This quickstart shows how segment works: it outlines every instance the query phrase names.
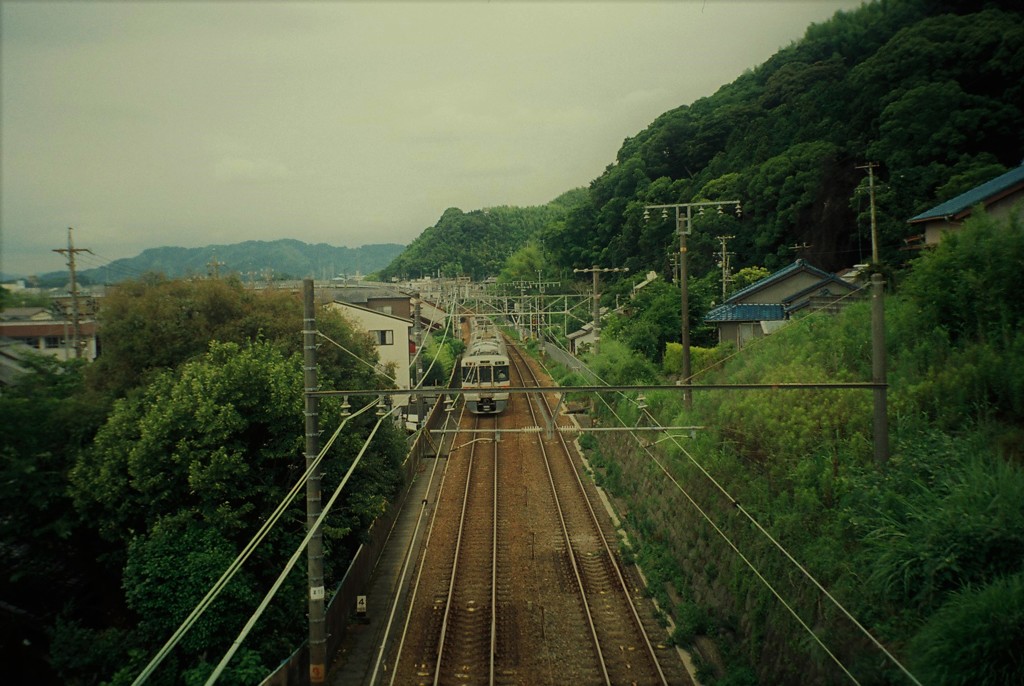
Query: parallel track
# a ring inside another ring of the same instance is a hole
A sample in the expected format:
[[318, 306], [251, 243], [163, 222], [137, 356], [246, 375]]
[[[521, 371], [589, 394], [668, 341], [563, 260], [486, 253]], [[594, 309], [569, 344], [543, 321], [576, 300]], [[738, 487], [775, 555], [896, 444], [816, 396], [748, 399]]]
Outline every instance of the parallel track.
[[[564, 684], [686, 684], [690, 682], [673, 650], [660, 651], [668, 666], [668, 679], [645, 629], [660, 630], [649, 608], [643, 621], [633, 596], [641, 594], [634, 580], [632, 591], [609, 541], [615, 541], [615, 532], [605, 533], [587, 491], [594, 488], [580, 476], [561, 434], [504, 433], [502, 429], [547, 425], [553, 411], [541, 395], [522, 394], [511, 397], [507, 411], [496, 417], [461, 415], [459, 425], [470, 433], [458, 434], [447, 459], [409, 602], [403, 633], [386, 651], [390, 684], [464, 684], [554, 686]], [[513, 370], [522, 385], [540, 385], [528, 360], [510, 346], [510, 357], [518, 358]]]
[[[567, 548], [600, 668], [605, 683], [655, 683], [669, 685], [614, 552], [610, 547], [583, 481], [560, 432], [554, 432], [561, 450], [549, 455], [542, 438], [538, 437]], [[543, 394], [530, 397], [530, 409], [536, 425], [543, 426], [552, 420], [552, 410]], [[541, 386], [533, 369], [518, 349], [510, 348], [512, 359], [521, 378], [530, 380], [528, 385]], [[622, 617], [628, 617], [630, 621], [623, 623]]]

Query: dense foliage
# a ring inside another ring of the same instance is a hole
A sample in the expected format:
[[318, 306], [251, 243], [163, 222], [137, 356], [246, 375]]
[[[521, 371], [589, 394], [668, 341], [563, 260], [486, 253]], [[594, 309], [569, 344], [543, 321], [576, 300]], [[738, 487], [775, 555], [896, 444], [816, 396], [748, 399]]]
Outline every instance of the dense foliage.
[[[232, 281], [149, 281], [126, 284], [109, 297], [102, 312], [105, 343], [102, 356], [92, 366], [31, 358], [34, 369], [0, 397], [0, 412], [5, 418], [0, 493], [10, 508], [0, 520], [4, 578], [14, 595], [5, 595], [6, 610], [23, 627], [4, 631], [30, 641], [4, 642], [5, 657], [32, 670], [32, 683], [129, 683], [225, 570], [300, 475], [304, 466], [302, 336], [302, 303], [292, 292], [253, 292]], [[305, 533], [304, 500], [290, 503], [282, 519], [220, 598], [155, 675], [155, 683], [201, 683], [270, 586]], [[335, 584], [372, 519], [381, 513], [399, 485], [404, 441], [389, 425], [378, 434], [324, 529], [326, 586]], [[262, 678], [303, 640], [306, 591], [303, 568], [292, 574], [228, 670], [228, 683], [252, 683]], [[349, 352], [328, 344], [320, 347], [320, 377], [325, 387], [372, 387], [380, 381], [363, 361], [376, 359], [372, 343], [329, 311], [318, 312], [318, 329]], [[330, 493], [359, 449], [375, 418], [357, 418], [340, 435], [325, 463], [324, 491]], [[321, 427], [335, 427], [341, 421], [337, 402], [320, 403]], [[47, 637], [55, 647], [48, 661], [53, 678], [40, 663]]]
[[497, 275], [511, 254], [523, 247], [544, 228], [559, 226], [569, 210], [584, 200], [584, 190], [578, 189], [563, 194], [546, 205], [534, 207], [503, 206], [465, 212], [457, 208], [448, 208], [434, 226], [428, 228], [385, 268], [377, 273], [383, 281], [393, 277], [407, 279], [444, 275], [449, 277], [468, 276], [478, 280]]
[[[809, 28], [803, 38], [710, 96], [669, 111], [622, 145], [613, 164], [590, 184], [588, 202], [544, 236], [556, 262], [564, 267], [597, 264], [671, 273], [669, 256], [676, 241], [673, 218], [643, 217], [643, 205], [731, 199], [742, 201], [742, 218], [711, 212], [695, 219], [689, 247], [691, 275], [699, 279], [712, 270], [718, 235], [731, 235], [736, 267], [759, 265], [775, 270], [799, 255], [829, 271], [871, 258], [867, 171], [856, 166], [875, 161], [879, 236], [883, 261], [898, 262], [910, 217], [1020, 163], [1024, 142], [1024, 17], [1019, 3], [945, 0], [886, 0], [866, 5]], [[810, 245], [797, 256], [789, 246]]]
[[[103, 331], [103, 352], [89, 371], [90, 382], [99, 389], [119, 397], [157, 371], [169, 369], [206, 351], [209, 341], [242, 342], [264, 337], [291, 354], [301, 352], [302, 309], [298, 295], [292, 291], [270, 289], [258, 291], [244, 288], [239, 280], [171, 280], [148, 275], [145, 279], [123, 283], [105, 297], [99, 318]], [[371, 380], [366, 366], [336, 346], [324, 346], [321, 352], [327, 383], [336, 384], [342, 379]], [[375, 354], [365, 335], [355, 333], [335, 314], [324, 312], [318, 316], [318, 327], [324, 334], [366, 360]]]
[[[873, 463], [871, 394], [861, 391], [694, 392], [693, 412], [685, 412], [678, 393], [648, 393], [649, 411], [664, 425], [703, 425], [693, 441], [663, 441], [658, 458], [676, 478], [677, 487], [652, 468], [651, 455], [624, 439], [591, 442], [599, 480], [624, 500], [631, 528], [644, 540], [637, 553], [657, 594], [677, 622], [677, 639], [699, 652], [707, 683], [838, 684], [848, 680], [723, 538], [728, 538], [862, 684], [904, 684], [908, 678], [856, 629], [740, 511], [749, 513], [924, 683], [1009, 684], [1024, 680], [1019, 648], [1024, 638], [1024, 453], [1021, 449], [1024, 337], [1024, 313], [1017, 298], [1024, 232], [1020, 216], [1000, 223], [981, 216], [914, 263], [886, 307], [892, 448], [884, 468]], [[812, 314], [741, 350], [694, 351], [699, 381], [714, 383], [865, 380], [871, 376], [870, 304], [859, 302], [838, 315]], [[647, 356], [609, 345], [592, 364], [609, 384], [627, 384], [646, 377]], [[646, 421], [632, 400], [609, 397], [623, 422]], [[717, 534], [681, 491], [691, 496], [723, 532]]]

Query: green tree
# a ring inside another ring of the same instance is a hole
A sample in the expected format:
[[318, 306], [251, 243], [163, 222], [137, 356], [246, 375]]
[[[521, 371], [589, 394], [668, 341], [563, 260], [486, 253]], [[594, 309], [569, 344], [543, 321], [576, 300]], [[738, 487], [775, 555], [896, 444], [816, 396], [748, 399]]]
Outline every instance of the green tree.
[[[16, 648], [13, 639], [0, 646], [0, 656], [15, 661], [14, 679], [18, 681], [20, 668], [42, 684], [48, 682], [46, 665], [27, 662], [26, 656], [46, 647], [49, 620], [58, 615], [70, 599], [100, 600], [88, 590], [97, 577], [93, 574], [96, 556], [102, 549], [88, 521], [82, 520], [66, 490], [68, 470], [103, 420], [106, 409], [104, 398], [94, 398], [83, 391], [84, 360], [63, 362], [49, 356], [29, 355], [21, 363], [28, 369], [0, 393], [0, 497], [5, 505], [0, 521], [0, 578], [4, 587], [3, 600], [9, 610], [8, 618], [19, 617], [17, 633], [5, 634], [10, 638], [28, 638], [32, 646]], [[89, 606], [91, 612], [101, 612], [101, 607]]]
[[[212, 343], [209, 352], [174, 371], [160, 372], [140, 394], [119, 400], [107, 424], [99, 431], [92, 449], [82, 454], [70, 476], [75, 502], [108, 540], [122, 547], [127, 563], [123, 571], [127, 602], [143, 621], [134, 635], [143, 654], [149, 655], [206, 591], [217, 572], [244, 545], [283, 496], [303, 467], [302, 359], [297, 353], [288, 357], [267, 340], [249, 344]], [[387, 428], [382, 439], [369, 450], [338, 509], [325, 524], [326, 572], [329, 580], [336, 566], [342, 570], [359, 534], [380, 513], [400, 482], [398, 467], [403, 450], [401, 438]], [[304, 532], [301, 504], [295, 504], [248, 564], [225, 605], [199, 631], [211, 641], [198, 640], [183, 666], [195, 664], [204, 650], [226, 648], [224, 626], [239, 628], [253, 608], [242, 602], [268, 586]], [[302, 626], [301, 575], [285, 591], [291, 598], [277, 607], [252, 643], [269, 666], [299, 641], [290, 628]], [[361, 420], [341, 435], [325, 468], [324, 489], [329, 492], [358, 451], [368, 420]], [[327, 427], [340, 421], [338, 402], [321, 402], [321, 422]]]
[[498, 276], [498, 283], [507, 283], [515, 281], [534, 281], [548, 271], [548, 262], [545, 254], [536, 243], [530, 243], [515, 252], [505, 261], [505, 265]]
[[[272, 342], [288, 354], [301, 351], [303, 310], [300, 297], [290, 291], [276, 290], [255, 291], [247, 289], [237, 280], [169, 280], [152, 276], [142, 280], [122, 283], [105, 298], [100, 315], [102, 329], [103, 353], [88, 371], [90, 386], [117, 397], [125, 395], [131, 388], [145, 383], [153, 374], [167, 370], [206, 352], [210, 341], [245, 343], [261, 338]], [[317, 330], [339, 344], [322, 346], [320, 357], [325, 383], [335, 384], [344, 378], [366, 383], [373, 373], [355, 357], [372, 361], [375, 357], [372, 344], [345, 324], [338, 313], [322, 310], [317, 313]]]
[[649, 284], [639, 291], [628, 305], [624, 315], [612, 317], [606, 325], [605, 333], [610, 337], [617, 339], [648, 359], [660, 363], [665, 351], [665, 343], [670, 340], [677, 340], [680, 336], [680, 293], [676, 287], [661, 280], [657, 280]]

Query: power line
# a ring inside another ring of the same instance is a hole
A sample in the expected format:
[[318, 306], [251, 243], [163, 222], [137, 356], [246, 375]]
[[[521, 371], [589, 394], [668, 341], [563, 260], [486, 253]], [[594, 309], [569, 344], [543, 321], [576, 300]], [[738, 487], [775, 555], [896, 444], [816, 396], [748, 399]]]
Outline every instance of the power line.
[[208, 686], [215, 683], [233, 656], [277, 592], [317, 531], [321, 529], [324, 520], [328, 514], [370, 445], [376, 433], [395, 408], [380, 416], [353, 462], [312, 525], [275, 582], [253, 614], [205, 683]]
[[[920, 681], [880, 642], [801, 564], [766, 530], [685, 448], [675, 435], [669, 437], [680, 450], [715, 486], [728, 499], [729, 503], [745, 516], [757, 529], [763, 535], [784, 554], [789, 561], [807, 578], [892, 662], [917, 686], [921, 686]], [[857, 684], [857, 681], [816, 635], [784, 600], [765, 578], [703, 511], [657, 458], [637, 439], [638, 443], [665, 474], [709, 522], [769, 589], [849, 677]], [[625, 425], [618, 413], [602, 397], [602, 401], [620, 422]], [[645, 406], [642, 410], [656, 425], [662, 426]], [[588, 368], [588, 370], [594, 377], [603, 382], [598, 375]]]
[[146, 681], [153, 672], [219, 595], [275, 525], [302, 488], [310, 474], [316, 469], [349, 421], [357, 417], [376, 405], [378, 401], [373, 401], [344, 419], [320, 452], [314, 464], [307, 467], [306, 472], [298, 479], [273, 512], [241, 552], [207, 593], [133, 682], [132, 686], [138, 686]]

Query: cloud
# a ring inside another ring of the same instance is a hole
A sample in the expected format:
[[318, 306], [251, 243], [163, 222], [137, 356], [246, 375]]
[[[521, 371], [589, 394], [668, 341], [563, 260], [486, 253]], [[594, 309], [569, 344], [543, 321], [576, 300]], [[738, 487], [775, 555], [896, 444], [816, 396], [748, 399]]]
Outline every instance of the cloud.
[[285, 237], [343, 245], [412, 240], [450, 205], [468, 210], [506, 204], [535, 205], [590, 182], [610, 163], [624, 138], [635, 136], [662, 113], [708, 95], [804, 33], [809, 22], [826, 20], [836, 9], [857, 7], [862, 0], [687, 2], [531, 2], [111, 3], [0, 2], [1, 154], [3, 259], [25, 271], [46, 271], [61, 258], [50, 250], [63, 243], [67, 226], [76, 226], [76, 242], [110, 258], [136, 255], [139, 248], [173, 244], [204, 245], [215, 232], [219, 241]]
[[278, 162], [266, 159], [252, 159], [240, 157], [224, 157], [214, 165], [213, 175], [219, 180], [228, 182], [245, 181], [267, 181], [291, 178], [295, 175], [287, 166]]

